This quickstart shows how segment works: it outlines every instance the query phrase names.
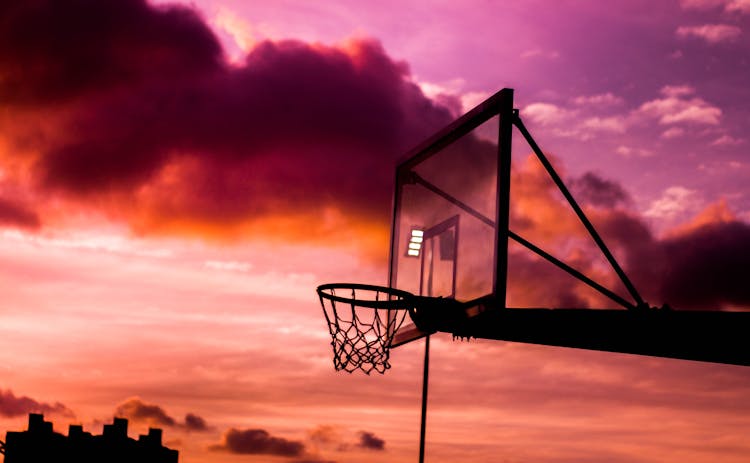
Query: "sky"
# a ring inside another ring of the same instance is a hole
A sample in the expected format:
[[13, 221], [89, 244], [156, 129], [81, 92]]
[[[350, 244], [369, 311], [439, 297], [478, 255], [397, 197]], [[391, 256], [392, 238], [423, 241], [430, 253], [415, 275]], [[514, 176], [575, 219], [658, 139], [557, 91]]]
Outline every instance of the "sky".
[[[180, 462], [403, 462], [417, 459], [423, 343], [418, 341], [392, 351], [392, 368], [384, 376], [336, 373], [315, 286], [334, 280], [386, 284], [394, 165], [410, 148], [501, 88], [513, 88], [520, 115], [648, 301], [681, 309], [746, 310], [750, 307], [747, 264], [750, 260], [750, 86], [750, 3], [746, 0], [614, 1], [352, 1], [300, 2], [88, 0], [9, 1], [0, 6], [0, 434], [24, 429], [28, 412], [43, 412], [63, 434], [72, 423], [96, 434], [116, 416], [129, 418], [132, 438], [154, 426], [163, 428], [165, 444], [180, 451]], [[426, 460], [525, 463], [746, 461], [750, 451], [750, 368], [491, 341], [454, 342], [449, 335], [435, 335], [432, 342]], [[523, 144], [513, 145], [513, 216], [521, 230], [606, 283], [612, 279], [583, 244], [581, 231]], [[537, 262], [521, 259], [511, 268], [510, 297], [523, 303], [597, 308], [604, 302]]]

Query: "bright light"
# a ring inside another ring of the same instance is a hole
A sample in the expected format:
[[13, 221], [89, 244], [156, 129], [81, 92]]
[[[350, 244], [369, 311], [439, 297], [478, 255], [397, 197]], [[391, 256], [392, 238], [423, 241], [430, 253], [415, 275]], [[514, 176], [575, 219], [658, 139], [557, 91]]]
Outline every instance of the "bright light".
[[420, 229], [414, 228], [411, 231], [411, 235], [409, 240], [407, 252], [407, 256], [414, 257], [418, 257], [420, 254], [422, 243], [424, 239], [424, 231]]

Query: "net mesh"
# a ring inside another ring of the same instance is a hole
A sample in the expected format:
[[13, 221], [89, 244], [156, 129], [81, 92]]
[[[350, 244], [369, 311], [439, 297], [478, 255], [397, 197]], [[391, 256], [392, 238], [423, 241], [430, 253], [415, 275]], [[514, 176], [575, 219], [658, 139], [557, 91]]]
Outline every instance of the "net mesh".
[[390, 346], [394, 334], [404, 322], [408, 313], [412, 310], [408, 293], [388, 288], [364, 285], [325, 285], [318, 288], [321, 303], [332, 339], [333, 360], [336, 370], [343, 370], [350, 373], [358, 369], [369, 375], [373, 371], [383, 374], [390, 367], [389, 358]]

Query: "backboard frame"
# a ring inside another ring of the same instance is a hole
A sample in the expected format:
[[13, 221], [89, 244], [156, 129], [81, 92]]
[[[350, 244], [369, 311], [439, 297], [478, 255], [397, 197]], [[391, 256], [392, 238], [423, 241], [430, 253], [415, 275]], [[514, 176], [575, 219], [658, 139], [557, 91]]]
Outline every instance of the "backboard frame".
[[[468, 134], [494, 117], [498, 117], [499, 123], [497, 135], [497, 179], [494, 217], [487, 217], [477, 212], [473, 215], [480, 220], [490, 224], [495, 228], [493, 248], [492, 264], [491, 293], [486, 295], [495, 299], [498, 306], [505, 308], [507, 274], [509, 209], [512, 132], [514, 118], [513, 99], [513, 89], [506, 88], [499, 91], [471, 110], [408, 152], [396, 168], [395, 189], [393, 198], [391, 238], [390, 243], [388, 285], [397, 288], [398, 268], [394, 261], [400, 258], [401, 227], [399, 214], [402, 209], [403, 189], [404, 185], [412, 185], [423, 180], [412, 170], [418, 165]], [[412, 326], [402, 328], [403, 332], [393, 340], [393, 348], [428, 335]], [[444, 198], [470, 213], [472, 208], [445, 194]], [[421, 183], [428, 188], [433, 187], [428, 182]]]

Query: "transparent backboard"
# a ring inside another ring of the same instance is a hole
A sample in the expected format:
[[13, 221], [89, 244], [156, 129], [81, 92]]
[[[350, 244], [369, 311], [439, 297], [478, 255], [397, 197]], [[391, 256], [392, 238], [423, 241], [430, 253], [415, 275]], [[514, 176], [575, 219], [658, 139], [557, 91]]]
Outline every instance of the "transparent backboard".
[[[397, 168], [390, 260], [389, 286], [423, 296], [452, 298], [463, 302], [495, 294], [497, 276], [498, 158], [499, 116], [496, 109], [498, 105], [492, 98], [445, 129], [416, 149]], [[412, 333], [405, 339], [403, 335], [396, 341], [396, 346], [425, 335], [412, 327], [404, 327], [401, 331]]]

